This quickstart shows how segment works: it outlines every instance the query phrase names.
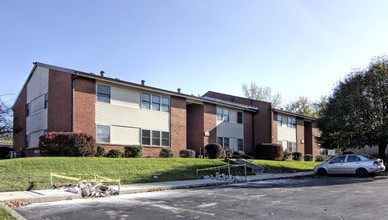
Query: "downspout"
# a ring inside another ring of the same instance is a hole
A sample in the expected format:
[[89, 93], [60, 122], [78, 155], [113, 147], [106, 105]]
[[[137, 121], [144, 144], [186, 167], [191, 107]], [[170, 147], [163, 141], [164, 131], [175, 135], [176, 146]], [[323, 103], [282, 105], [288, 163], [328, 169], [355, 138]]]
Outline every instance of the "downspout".
[[75, 85], [75, 80], [78, 75], [78, 74], [79, 73], [75, 72], [72, 78], [72, 116], [71, 131], [74, 132], [74, 101]]

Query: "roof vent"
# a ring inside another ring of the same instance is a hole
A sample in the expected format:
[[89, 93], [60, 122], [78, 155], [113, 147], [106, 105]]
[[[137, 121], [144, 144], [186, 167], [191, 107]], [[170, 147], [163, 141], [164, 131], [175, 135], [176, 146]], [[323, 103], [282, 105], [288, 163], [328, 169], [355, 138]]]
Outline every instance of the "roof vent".
[[178, 88], [177, 91], [179, 93], [181, 93], [181, 88]]
[[100, 71], [100, 75], [103, 77], [105, 77], [105, 72], [104, 71]]
[[141, 85], [144, 86], [145, 84], [145, 80], [141, 80]]

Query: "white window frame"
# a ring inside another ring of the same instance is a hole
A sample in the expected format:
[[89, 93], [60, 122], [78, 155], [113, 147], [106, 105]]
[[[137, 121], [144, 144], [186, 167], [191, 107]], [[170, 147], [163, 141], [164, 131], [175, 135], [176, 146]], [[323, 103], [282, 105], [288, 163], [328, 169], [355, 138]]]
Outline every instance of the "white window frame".
[[[111, 126], [107, 125], [105, 125], [97, 124], [96, 127], [96, 142], [99, 143], [111, 143]], [[110, 128], [109, 129], [109, 132], [108, 137], [109, 141], [107, 142], [105, 141], [101, 141], [97, 138], [99, 138], [98, 128], [99, 126], [107, 128], [106, 127]]]
[[[170, 112], [171, 103], [170, 101], [170, 97], [167, 97], [159, 95], [155, 95], [150, 93], [142, 92], [141, 95], [141, 109], [163, 112]], [[143, 95], [147, 95], [151, 98], [150, 99], [149, 101], [144, 101], [143, 99]], [[144, 102], [150, 103], [149, 104], [149, 108], [146, 108], [143, 103]], [[158, 97], [159, 98], [159, 102], [154, 102], [154, 97]], [[157, 105], [157, 109], [154, 109], [154, 106]], [[165, 103], [166, 99], [168, 104], [165, 104], [166, 102]]]
[[[96, 97], [98, 102], [102, 102], [109, 103], [111, 102], [111, 86], [101, 84], [97, 84], [96, 87]], [[100, 93], [98, 90], [99, 86], [104, 87], [108, 87], [109, 89], [109, 94], [104, 93]], [[99, 94], [102, 95], [101, 97], [108, 95], [108, 101], [105, 101], [99, 100]]]

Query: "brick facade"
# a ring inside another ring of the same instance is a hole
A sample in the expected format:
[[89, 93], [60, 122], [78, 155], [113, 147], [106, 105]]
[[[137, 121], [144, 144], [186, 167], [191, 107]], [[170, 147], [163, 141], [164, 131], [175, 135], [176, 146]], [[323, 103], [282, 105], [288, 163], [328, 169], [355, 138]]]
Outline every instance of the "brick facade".
[[48, 108], [47, 131], [50, 132], [54, 131], [59, 132], [68, 132], [72, 131], [72, 77], [70, 74], [50, 69], [49, 72], [48, 95]]
[[[142, 157], [148, 158], [155, 157], [159, 157], [160, 151], [161, 151], [163, 147], [149, 146], [142, 146], [144, 147], [143, 151], [143, 155]], [[125, 149], [124, 147], [127, 145], [108, 144], [104, 143], [99, 144], [97, 145], [101, 145], [105, 147], [106, 153], [113, 149], [119, 149], [124, 155]]]
[[273, 112], [272, 117], [272, 127], [271, 129], [272, 139], [271, 143], [273, 143], [277, 144], [278, 142], [278, 127], [277, 114], [278, 116], [277, 112]]
[[217, 121], [216, 112], [216, 104], [204, 103], [203, 107], [204, 109], [204, 122], [203, 120], [204, 126], [204, 130], [205, 132], [209, 132], [209, 136], [205, 136], [204, 139], [203, 146], [205, 146], [210, 143], [216, 143], [217, 136], [216, 119]]
[[304, 119], [302, 118], [296, 118], [296, 133], [297, 131], [296, 137], [297, 151], [302, 153], [305, 154], [305, 134]]
[[171, 138], [171, 141], [170, 145], [172, 150], [173, 150], [176, 157], [179, 157], [179, 154], [180, 150], [187, 149], [187, 138], [186, 131], [187, 133], [186, 124], [187, 118], [186, 111], [186, 100], [183, 98], [178, 97], [174, 96], [171, 96], [170, 102], [171, 108], [171, 120], [170, 118], [171, 126], [171, 130], [170, 134]]
[[13, 123], [14, 130], [13, 137], [13, 147], [15, 151], [20, 151], [24, 149], [25, 148], [26, 138], [26, 105], [27, 87], [24, 87], [15, 103], [13, 107], [13, 112], [14, 116]]
[[253, 137], [254, 139], [253, 132], [253, 121], [254, 113], [245, 111], [243, 113], [243, 117], [244, 135], [244, 151], [247, 152], [252, 152], [253, 150]]
[[81, 133], [87, 133], [91, 135], [96, 138], [95, 113], [96, 91], [96, 80], [77, 76], [74, 81], [74, 118], [73, 131]]
[[204, 109], [203, 105], [197, 104], [188, 104], [187, 107], [187, 149], [191, 149], [196, 151], [196, 155], [200, 155], [201, 151], [200, 149], [204, 147], [204, 131], [205, 133], [204, 126]]

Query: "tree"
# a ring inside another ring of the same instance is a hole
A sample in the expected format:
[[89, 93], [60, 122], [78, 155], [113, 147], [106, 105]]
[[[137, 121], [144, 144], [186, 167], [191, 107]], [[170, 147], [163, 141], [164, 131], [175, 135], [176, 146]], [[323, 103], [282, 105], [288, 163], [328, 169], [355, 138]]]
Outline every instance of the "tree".
[[259, 87], [256, 83], [252, 82], [251, 83], [249, 88], [244, 82], [242, 85], [242, 91], [243, 91], [246, 98], [254, 99], [260, 101], [271, 102], [274, 107], [278, 107], [281, 104], [282, 100], [281, 94], [279, 93], [272, 95], [272, 91], [271, 88], [267, 87]]
[[387, 56], [375, 58], [365, 70], [357, 70], [349, 74], [347, 78], [339, 83], [334, 89], [333, 93], [329, 98], [326, 106], [322, 111], [322, 116], [318, 121], [317, 125], [321, 132], [321, 136], [317, 140], [322, 147], [331, 149], [336, 148], [346, 149], [349, 148], [362, 148], [368, 146], [378, 145], [379, 149], [379, 157], [383, 159], [388, 142], [388, 75]]
[[13, 124], [12, 118], [13, 116], [11, 107], [6, 102], [2, 101], [1, 96], [0, 94], [0, 135], [3, 135], [12, 134]]
[[297, 99], [298, 100], [293, 101], [285, 107], [286, 111], [294, 112], [295, 113], [313, 117], [319, 118], [322, 110], [327, 103], [327, 96], [323, 96], [318, 100], [313, 102], [309, 101], [307, 97], [301, 96]]

